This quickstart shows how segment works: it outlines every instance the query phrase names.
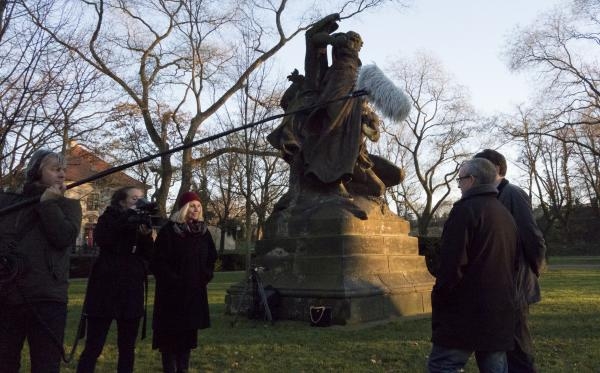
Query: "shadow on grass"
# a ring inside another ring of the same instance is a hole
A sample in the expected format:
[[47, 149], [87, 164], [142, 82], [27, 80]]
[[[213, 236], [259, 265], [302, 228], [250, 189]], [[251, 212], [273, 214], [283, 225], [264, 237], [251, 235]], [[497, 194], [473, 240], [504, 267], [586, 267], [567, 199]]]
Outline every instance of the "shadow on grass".
[[[276, 321], [274, 325], [240, 316], [238, 324], [232, 328], [230, 324], [234, 316], [224, 315], [224, 291], [244, 274], [229, 273], [224, 276], [217, 274], [209, 287], [212, 327], [199, 332], [199, 348], [193, 351], [190, 373], [207, 372], [310, 372], [318, 371], [341, 372], [423, 372], [430, 347], [431, 324], [428, 318], [417, 320], [397, 320], [390, 323], [356, 330], [344, 327], [314, 328], [306, 322]], [[543, 302], [532, 307], [530, 319], [540, 373], [585, 372], [600, 373], [600, 367], [600, 274], [599, 270], [561, 270], [546, 273], [542, 276]], [[153, 287], [150, 288], [148, 337], [136, 345], [136, 372], [160, 372], [160, 354], [151, 348], [151, 323]], [[86, 281], [71, 282], [66, 347], [70, 348], [83, 302]], [[97, 367], [97, 372], [116, 372], [117, 353], [115, 325], [113, 325]], [[75, 372], [76, 361], [63, 365], [62, 373]], [[472, 358], [465, 372], [477, 372]], [[23, 358], [24, 371], [28, 371], [28, 358]], [[76, 355], [81, 353], [81, 344]]]

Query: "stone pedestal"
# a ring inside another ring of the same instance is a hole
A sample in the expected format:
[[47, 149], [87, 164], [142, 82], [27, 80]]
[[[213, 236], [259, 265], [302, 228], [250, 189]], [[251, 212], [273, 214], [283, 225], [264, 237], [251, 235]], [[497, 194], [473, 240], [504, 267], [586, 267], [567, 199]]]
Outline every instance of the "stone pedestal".
[[[418, 238], [408, 236], [409, 223], [391, 212], [381, 203], [357, 196], [353, 200], [341, 199], [319, 199], [310, 204], [299, 204], [295, 210], [273, 215], [270, 219], [263, 239], [256, 246], [257, 264], [268, 269], [261, 274], [264, 285], [270, 285], [278, 290], [282, 297], [282, 304], [277, 310], [277, 318], [310, 321], [309, 306], [331, 306], [334, 325], [355, 324], [401, 316], [413, 316], [431, 313], [430, 294], [434, 279], [427, 270], [424, 257], [418, 255]], [[240, 305], [240, 298], [245, 284], [241, 283], [231, 287], [226, 298], [226, 309], [230, 312], [238, 312], [237, 307], [244, 308], [247, 304]]]

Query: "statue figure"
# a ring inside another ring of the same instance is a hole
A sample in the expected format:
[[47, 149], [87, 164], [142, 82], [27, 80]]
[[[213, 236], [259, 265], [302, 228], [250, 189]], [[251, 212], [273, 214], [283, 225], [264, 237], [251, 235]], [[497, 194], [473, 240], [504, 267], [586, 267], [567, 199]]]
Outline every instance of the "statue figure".
[[[314, 24], [306, 33], [305, 77], [296, 70], [287, 77], [291, 84], [282, 97], [280, 104], [286, 113], [296, 113], [285, 117], [281, 123], [268, 137], [268, 141], [281, 152], [283, 157], [290, 165], [290, 189], [274, 209], [285, 209], [302, 194], [315, 194], [351, 199], [353, 194], [377, 199], [384, 194], [385, 188], [399, 183], [403, 178], [403, 172], [390, 162], [367, 152], [366, 140], [377, 141], [379, 137], [379, 118], [371, 108], [365, 97], [347, 98], [354, 91], [361, 64], [359, 53], [363, 44], [360, 35], [353, 31], [334, 33], [338, 28], [339, 14], [331, 14]], [[328, 64], [327, 46], [331, 46], [331, 65]]]
[[[350, 181], [358, 157], [361, 140], [362, 98], [335, 101], [311, 111], [305, 122], [307, 136], [302, 149], [302, 157], [306, 176], [313, 176], [322, 183], [337, 190], [342, 195], [347, 195], [343, 182]], [[327, 42], [332, 45], [332, 65], [327, 69], [320, 86], [320, 92], [316, 102], [323, 103], [347, 97], [353, 90], [361, 63], [358, 54], [362, 46], [362, 40], [356, 32], [332, 34]]]

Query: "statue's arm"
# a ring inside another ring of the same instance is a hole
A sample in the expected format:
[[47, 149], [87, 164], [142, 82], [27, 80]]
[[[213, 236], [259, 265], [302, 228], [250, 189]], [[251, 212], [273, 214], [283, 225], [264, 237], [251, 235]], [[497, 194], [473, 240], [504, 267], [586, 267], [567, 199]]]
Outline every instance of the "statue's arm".
[[337, 23], [340, 19], [340, 15], [338, 13], [334, 13], [329, 15], [318, 21], [309, 28], [306, 32], [307, 37], [311, 37], [316, 34], [323, 32], [330, 34], [335, 31], [339, 27]]
[[326, 32], [315, 33], [311, 38], [312, 46], [318, 48], [324, 47], [328, 45], [332, 45], [335, 41], [335, 37]]

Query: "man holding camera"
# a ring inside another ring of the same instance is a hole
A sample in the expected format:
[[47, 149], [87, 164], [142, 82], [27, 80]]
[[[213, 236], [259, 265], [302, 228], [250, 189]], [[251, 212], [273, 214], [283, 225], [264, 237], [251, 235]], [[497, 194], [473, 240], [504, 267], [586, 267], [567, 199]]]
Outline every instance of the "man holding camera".
[[153, 244], [150, 217], [146, 210], [139, 211], [139, 202], [142, 201], [143, 191], [135, 187], [124, 187], [114, 192], [111, 203], [100, 217], [95, 230], [95, 241], [100, 248], [99, 256], [95, 263], [89, 278], [84, 309], [87, 321], [87, 334], [85, 347], [77, 367], [77, 373], [94, 372], [97, 359], [101, 353], [112, 321], [116, 320], [118, 335], [118, 356], [117, 373], [133, 373], [135, 343], [137, 336], [141, 317], [145, 315], [144, 296], [146, 277], [146, 261], [150, 256]]
[[4, 193], [0, 195], [0, 207], [6, 207], [40, 195], [40, 202], [26, 206], [0, 218], [0, 368], [3, 373], [17, 373], [20, 368], [21, 352], [26, 338], [30, 349], [31, 373], [59, 373], [63, 347], [64, 330], [66, 322], [69, 261], [69, 251], [74, 244], [80, 228], [82, 214], [79, 201], [65, 198], [65, 164], [62, 155], [46, 150], [37, 150], [32, 156], [26, 170], [26, 179], [22, 194], [10, 194]]

